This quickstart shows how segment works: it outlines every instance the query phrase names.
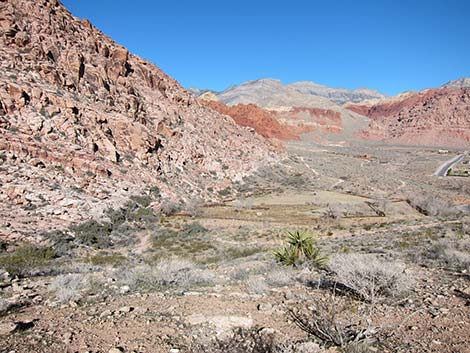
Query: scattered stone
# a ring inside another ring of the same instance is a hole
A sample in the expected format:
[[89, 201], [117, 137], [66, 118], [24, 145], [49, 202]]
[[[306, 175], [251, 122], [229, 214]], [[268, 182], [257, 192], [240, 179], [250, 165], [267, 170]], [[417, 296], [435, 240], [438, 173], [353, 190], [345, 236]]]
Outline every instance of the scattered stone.
[[121, 313], [128, 313], [134, 310], [134, 308], [129, 306], [123, 306], [125, 307], [121, 307], [118, 311]]
[[109, 317], [113, 315], [113, 312], [110, 310], [108, 309], [104, 311], [100, 314], [100, 318], [102, 318]]
[[120, 293], [122, 294], [126, 294], [130, 292], [130, 287], [126, 285], [125, 285], [121, 287], [120, 288]]
[[257, 305], [257, 307], [258, 311], [265, 312], [272, 312], [273, 308], [272, 304], [270, 303], [261, 303]]
[[12, 323], [0, 323], [0, 336], [5, 336], [10, 334], [14, 332], [18, 327], [19, 326], [15, 323], [11, 322]]
[[124, 351], [125, 350], [121, 347], [115, 347], [111, 348], [108, 352], [109, 353], [123, 353]]

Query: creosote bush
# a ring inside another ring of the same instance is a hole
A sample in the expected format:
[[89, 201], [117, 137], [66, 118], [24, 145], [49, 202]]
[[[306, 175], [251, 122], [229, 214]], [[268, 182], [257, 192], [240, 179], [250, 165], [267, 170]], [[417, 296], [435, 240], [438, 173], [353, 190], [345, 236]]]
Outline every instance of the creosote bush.
[[295, 231], [293, 232], [288, 232], [288, 236], [285, 245], [274, 251], [274, 256], [277, 261], [285, 265], [296, 265], [300, 263], [308, 261], [313, 265], [319, 267], [324, 267], [328, 262], [328, 257], [322, 254], [311, 234], [305, 231]]
[[336, 281], [350, 289], [362, 299], [366, 301], [374, 303], [386, 297], [395, 297], [405, 293], [411, 288], [411, 279], [405, 272], [405, 265], [397, 262], [384, 261], [371, 254], [338, 254], [332, 257], [330, 263], [330, 269], [334, 273]]

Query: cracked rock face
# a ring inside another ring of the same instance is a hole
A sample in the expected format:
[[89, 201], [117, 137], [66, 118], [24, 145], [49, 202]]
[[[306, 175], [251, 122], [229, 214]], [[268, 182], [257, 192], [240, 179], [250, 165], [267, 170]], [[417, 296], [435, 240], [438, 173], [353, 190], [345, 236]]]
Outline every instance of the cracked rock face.
[[[209, 200], [232, 181], [241, 179], [259, 166], [277, 160], [273, 147], [253, 131], [238, 126], [229, 118], [204, 107], [190, 93], [152, 64], [132, 54], [96, 29], [86, 20], [78, 20], [56, 0], [5, 0], [0, 2], [0, 201], [0, 213], [7, 216], [0, 225], [0, 235], [23, 235], [44, 227], [57, 228], [85, 219], [98, 209], [123, 202], [128, 194], [140, 193], [150, 186], [157, 186], [164, 197], [187, 200], [195, 196]], [[61, 202], [68, 199], [75, 200], [74, 206], [62, 206]], [[6, 190], [24, 190], [14, 195]]]

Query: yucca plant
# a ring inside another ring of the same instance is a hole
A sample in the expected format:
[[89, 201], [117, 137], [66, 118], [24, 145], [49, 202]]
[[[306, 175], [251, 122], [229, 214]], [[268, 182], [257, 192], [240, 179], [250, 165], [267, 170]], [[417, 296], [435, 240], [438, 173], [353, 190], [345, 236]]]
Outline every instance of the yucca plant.
[[298, 257], [296, 257], [296, 253], [294, 248], [290, 246], [283, 246], [274, 251], [273, 254], [277, 261], [285, 265], [291, 266], [295, 265], [298, 259]]
[[322, 254], [311, 234], [309, 232], [296, 230], [297, 231], [289, 232], [286, 241], [287, 244], [276, 250], [275, 250], [273, 254], [277, 261], [283, 264], [292, 266], [301, 262], [310, 261], [314, 265], [318, 267], [324, 267], [328, 261], [328, 257]]

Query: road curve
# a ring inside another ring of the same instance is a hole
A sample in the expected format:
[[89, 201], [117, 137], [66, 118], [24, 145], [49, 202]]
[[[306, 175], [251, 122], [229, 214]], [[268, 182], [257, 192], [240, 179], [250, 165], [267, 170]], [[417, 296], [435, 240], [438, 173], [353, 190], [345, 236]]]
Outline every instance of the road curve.
[[464, 153], [459, 155], [447, 161], [440, 166], [433, 175], [442, 177], [443, 176], [447, 176], [448, 171], [457, 163], [458, 163], [463, 159], [465, 155], [469, 153], [470, 152], [466, 152]]

